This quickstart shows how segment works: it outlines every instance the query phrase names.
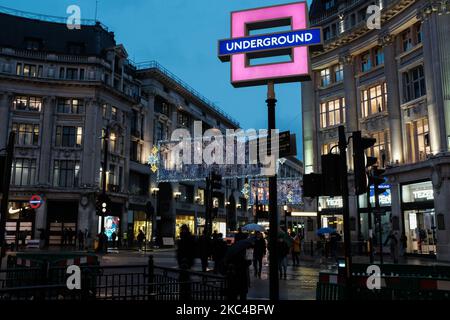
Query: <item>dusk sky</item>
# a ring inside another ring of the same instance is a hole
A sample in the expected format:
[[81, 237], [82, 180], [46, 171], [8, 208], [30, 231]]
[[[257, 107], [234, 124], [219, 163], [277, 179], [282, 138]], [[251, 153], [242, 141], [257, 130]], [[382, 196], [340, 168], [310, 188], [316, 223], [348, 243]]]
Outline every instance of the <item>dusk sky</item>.
[[[267, 127], [266, 86], [236, 89], [230, 84], [230, 63], [221, 63], [217, 57], [217, 40], [230, 37], [230, 11], [293, 2], [288, 0], [137, 0], [128, 1], [120, 0], [99, 0], [97, 18], [116, 34], [116, 42], [124, 44], [130, 59], [138, 63], [151, 60], [155, 60], [189, 84], [203, 95], [215, 103], [239, 122], [243, 128], [263, 129]], [[277, 105], [277, 126], [281, 131], [288, 130], [297, 134], [298, 156], [302, 160], [301, 96], [299, 83], [276, 85]], [[80, 6], [83, 20], [95, 18], [95, 0], [0, 0], [0, 5], [20, 10], [49, 15], [65, 17], [67, 6], [74, 4]]]

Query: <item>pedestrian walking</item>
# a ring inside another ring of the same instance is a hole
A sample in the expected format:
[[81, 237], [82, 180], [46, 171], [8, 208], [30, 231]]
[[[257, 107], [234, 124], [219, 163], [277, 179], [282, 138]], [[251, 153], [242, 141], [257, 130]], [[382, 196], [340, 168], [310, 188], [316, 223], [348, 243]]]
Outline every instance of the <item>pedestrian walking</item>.
[[300, 265], [300, 260], [301, 242], [301, 237], [299, 233], [293, 238], [291, 250], [292, 256], [293, 266], [295, 267]]
[[260, 278], [261, 278], [262, 264], [263, 257], [266, 255], [266, 248], [267, 248], [265, 239], [264, 239], [262, 234], [258, 231], [256, 233], [256, 238], [253, 251], [253, 258], [254, 276]]
[[202, 269], [203, 273], [207, 271], [208, 263], [208, 257], [210, 256], [211, 252], [210, 253], [211, 242], [209, 238], [207, 236], [206, 231], [205, 229], [200, 237], [199, 236], [198, 243], [198, 247], [199, 257], [201, 261]]
[[83, 250], [84, 248], [84, 238], [85, 240], [83, 232], [82, 233], [81, 228], [78, 232], [77, 239], [78, 237], [78, 250]]
[[223, 238], [223, 234], [219, 233], [216, 240], [213, 240], [213, 251], [214, 269], [214, 273], [218, 273], [226, 253], [227, 249], [227, 245]]
[[138, 250], [141, 251], [143, 242], [145, 239], [145, 235], [143, 231], [142, 232], [142, 228], [141, 230], [140, 228], [137, 236], [138, 246]]
[[185, 270], [189, 269], [193, 266], [195, 255], [195, 241], [187, 225], [183, 224], [180, 228], [180, 238], [177, 242], [177, 259], [178, 265], [180, 269], [185, 269]]
[[407, 237], [404, 232], [403, 232], [400, 238], [400, 256], [403, 257], [406, 255], [407, 243], [408, 240]]
[[112, 246], [114, 249], [116, 246], [117, 233], [115, 231], [111, 234]]
[[71, 227], [68, 230], [67, 236], [68, 238], [68, 245], [71, 246], [72, 246], [73, 238], [73, 231]]
[[238, 233], [236, 233], [235, 238], [235, 242], [237, 242], [241, 240], [247, 239], [248, 235], [247, 234], [242, 232], [242, 228], [240, 226], [238, 229]]
[[280, 279], [287, 279], [287, 273], [286, 275], [287, 269], [287, 256], [289, 253], [289, 247], [283, 238], [283, 236], [279, 236], [276, 248], [277, 252], [276, 251], [278, 261], [279, 269]]
[[389, 241], [390, 253], [391, 257], [395, 265], [396, 264], [398, 263], [398, 241], [397, 237], [396, 232], [391, 232], [387, 238], [384, 244], [386, 246]]

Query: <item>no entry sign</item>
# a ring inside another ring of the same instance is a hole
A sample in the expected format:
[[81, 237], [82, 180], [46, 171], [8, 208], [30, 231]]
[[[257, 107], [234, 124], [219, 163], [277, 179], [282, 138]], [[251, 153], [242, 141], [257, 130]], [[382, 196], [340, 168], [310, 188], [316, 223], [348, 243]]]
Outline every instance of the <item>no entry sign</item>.
[[31, 208], [34, 209], [38, 209], [41, 205], [43, 202], [43, 200], [41, 196], [39, 195], [34, 195], [30, 198], [29, 203]]

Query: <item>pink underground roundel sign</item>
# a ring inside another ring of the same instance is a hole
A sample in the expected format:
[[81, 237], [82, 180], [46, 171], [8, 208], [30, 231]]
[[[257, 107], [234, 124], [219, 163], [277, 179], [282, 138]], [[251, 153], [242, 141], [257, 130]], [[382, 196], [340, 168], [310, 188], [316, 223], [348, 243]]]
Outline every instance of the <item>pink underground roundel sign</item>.
[[[308, 11], [306, 2], [295, 3], [231, 12], [231, 39], [219, 40], [218, 45], [218, 56], [221, 61], [230, 61], [231, 67], [231, 82], [234, 87], [265, 85], [269, 81], [274, 81], [275, 83], [294, 82], [310, 79], [309, 46], [320, 46], [323, 42], [322, 32], [321, 28], [308, 28]], [[289, 56], [291, 60], [275, 63], [270, 63], [259, 65], [252, 65], [251, 60], [257, 58], [273, 57], [275, 56]], [[288, 26], [290, 30], [286, 31], [267, 34], [252, 34], [254, 30], [279, 27]]]

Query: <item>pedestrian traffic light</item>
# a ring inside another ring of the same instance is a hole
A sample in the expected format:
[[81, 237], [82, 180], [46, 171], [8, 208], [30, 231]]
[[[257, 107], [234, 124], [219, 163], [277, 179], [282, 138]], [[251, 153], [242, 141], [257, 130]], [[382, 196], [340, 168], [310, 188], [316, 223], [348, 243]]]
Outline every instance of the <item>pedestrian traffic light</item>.
[[322, 155], [321, 159], [322, 169], [322, 195], [327, 196], [341, 196], [342, 194], [340, 174], [340, 156], [337, 154], [328, 154], [326, 155]]
[[212, 171], [211, 178], [211, 188], [214, 189], [221, 189], [222, 187], [222, 176], [213, 172]]
[[108, 196], [104, 194], [100, 194], [97, 198], [96, 203], [96, 214], [101, 216], [105, 216], [106, 215], [110, 212], [111, 208], [111, 201]]
[[303, 197], [307, 197], [312, 198], [320, 196], [322, 193], [322, 174], [321, 174], [311, 173], [313, 174], [308, 174], [303, 176]]
[[361, 131], [353, 132], [353, 161], [354, 167], [355, 189], [355, 194], [360, 195], [366, 193], [368, 189], [368, 178], [366, 169], [376, 164], [378, 159], [374, 157], [369, 157], [365, 155], [365, 150], [371, 147], [376, 143], [376, 139], [363, 137], [361, 135]]

